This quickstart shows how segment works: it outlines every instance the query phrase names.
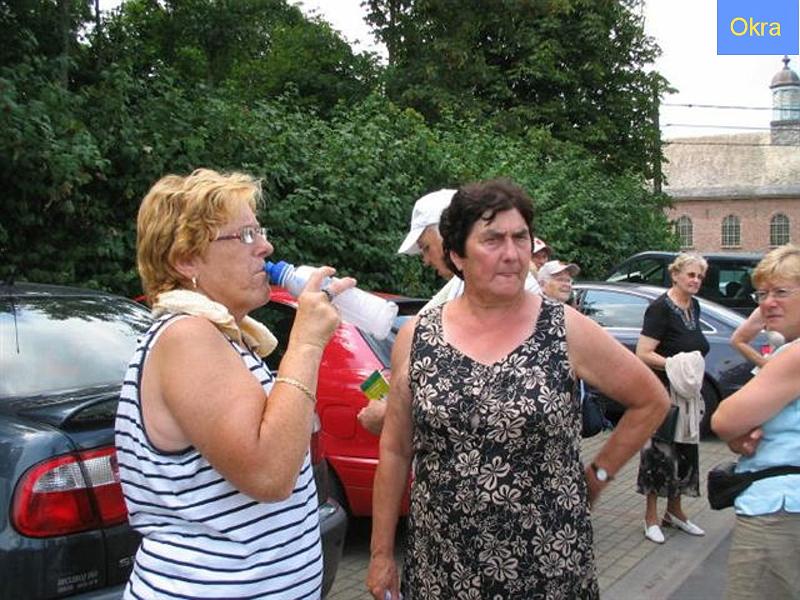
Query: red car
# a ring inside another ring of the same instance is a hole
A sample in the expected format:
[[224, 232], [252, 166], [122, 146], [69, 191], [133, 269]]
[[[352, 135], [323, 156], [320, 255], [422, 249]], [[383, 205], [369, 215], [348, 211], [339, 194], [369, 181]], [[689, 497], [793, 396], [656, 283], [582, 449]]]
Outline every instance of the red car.
[[[396, 332], [400, 325], [424, 305], [425, 300], [391, 296], [391, 300], [401, 307], [392, 332], [385, 340], [378, 340], [346, 322], [340, 325], [324, 351], [320, 369], [317, 393], [317, 409], [321, 422], [321, 452], [329, 468], [330, 494], [354, 516], [370, 516], [372, 512], [372, 488], [378, 457], [378, 437], [365, 430], [357, 421], [357, 413], [369, 402], [359, 386], [376, 370], [382, 371], [388, 379], [391, 349]], [[273, 285], [270, 302], [250, 315], [266, 324], [279, 340], [279, 348], [265, 359], [271, 369], [277, 369], [286, 347], [297, 305], [296, 300], [283, 288]], [[404, 500], [404, 513], [407, 509], [407, 496]]]

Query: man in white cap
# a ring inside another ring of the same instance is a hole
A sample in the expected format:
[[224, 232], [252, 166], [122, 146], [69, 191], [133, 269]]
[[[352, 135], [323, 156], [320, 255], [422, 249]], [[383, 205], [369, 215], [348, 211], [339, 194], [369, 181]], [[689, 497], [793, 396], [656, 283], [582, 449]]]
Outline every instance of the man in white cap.
[[425, 195], [416, 201], [412, 213], [410, 230], [399, 249], [398, 254], [416, 255], [421, 254], [423, 263], [435, 269], [440, 276], [449, 281], [454, 276], [444, 261], [442, 241], [438, 226], [442, 212], [449, 204], [456, 190], [452, 189], [442, 189]]
[[406, 254], [410, 255], [421, 254], [423, 263], [435, 269], [439, 275], [448, 281], [430, 300], [421, 310], [421, 312], [455, 298], [463, 292], [463, 281], [454, 275], [447, 266], [444, 259], [443, 244], [438, 226], [443, 210], [448, 207], [457, 189], [442, 189], [423, 196], [416, 201], [412, 213], [410, 230], [399, 249], [397, 254]]
[[[441, 189], [420, 197], [414, 204], [409, 232], [398, 249], [398, 254], [421, 255], [424, 264], [435, 269], [438, 274], [449, 282], [425, 305], [422, 310], [435, 306], [459, 295], [463, 290], [463, 283], [447, 266], [444, 259], [442, 239], [438, 227], [442, 212], [448, 207], [456, 189]], [[386, 408], [384, 400], [372, 400], [357, 415], [360, 425], [377, 436], [381, 433]]]
[[579, 274], [580, 270], [576, 264], [572, 263], [566, 263], [556, 260], [546, 261], [539, 269], [537, 276], [544, 295], [560, 302], [565, 303], [569, 300], [572, 293], [572, 288], [573, 278]]
[[548, 261], [550, 260], [551, 254], [551, 249], [543, 240], [535, 236], [532, 241], [532, 252], [531, 265], [530, 269], [533, 274], [536, 274], [541, 267]]

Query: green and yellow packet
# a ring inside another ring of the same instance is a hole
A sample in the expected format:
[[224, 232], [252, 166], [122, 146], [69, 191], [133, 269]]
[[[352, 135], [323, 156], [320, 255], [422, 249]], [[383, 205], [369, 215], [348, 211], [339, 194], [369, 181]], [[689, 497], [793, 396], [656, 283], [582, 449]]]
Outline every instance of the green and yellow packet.
[[360, 386], [363, 393], [371, 400], [377, 400], [384, 399], [389, 390], [389, 385], [381, 372], [376, 369]]

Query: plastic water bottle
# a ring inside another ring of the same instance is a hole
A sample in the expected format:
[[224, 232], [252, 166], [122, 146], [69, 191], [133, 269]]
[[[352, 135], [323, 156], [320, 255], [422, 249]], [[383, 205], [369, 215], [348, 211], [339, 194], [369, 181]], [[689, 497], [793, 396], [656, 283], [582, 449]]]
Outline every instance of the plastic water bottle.
[[[354, 325], [378, 339], [383, 339], [388, 336], [398, 311], [398, 306], [394, 303], [356, 288], [350, 288], [335, 296], [331, 302], [339, 309], [343, 320]], [[296, 267], [284, 261], [274, 263], [266, 260], [264, 269], [269, 276], [271, 282], [282, 286], [291, 294], [296, 297], [301, 293], [315, 267], [304, 265]], [[323, 282], [323, 286], [329, 283], [331, 279], [327, 278]]]

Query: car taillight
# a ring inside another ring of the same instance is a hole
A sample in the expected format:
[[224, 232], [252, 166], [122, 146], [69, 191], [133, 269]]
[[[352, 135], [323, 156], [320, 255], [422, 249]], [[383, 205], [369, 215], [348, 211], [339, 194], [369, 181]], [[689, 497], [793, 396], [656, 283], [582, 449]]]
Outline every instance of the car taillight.
[[29, 469], [22, 478], [15, 491], [12, 507], [12, 523], [19, 532], [30, 537], [52, 537], [115, 525], [127, 520], [127, 512], [120, 484], [115, 449], [110, 447], [60, 456], [40, 463]]

